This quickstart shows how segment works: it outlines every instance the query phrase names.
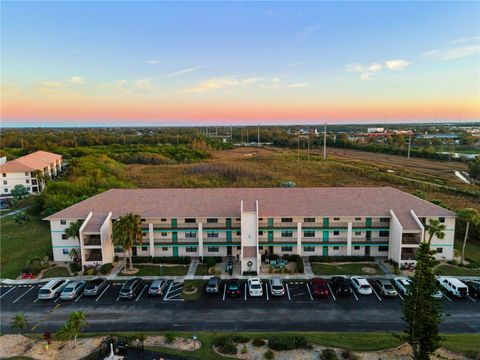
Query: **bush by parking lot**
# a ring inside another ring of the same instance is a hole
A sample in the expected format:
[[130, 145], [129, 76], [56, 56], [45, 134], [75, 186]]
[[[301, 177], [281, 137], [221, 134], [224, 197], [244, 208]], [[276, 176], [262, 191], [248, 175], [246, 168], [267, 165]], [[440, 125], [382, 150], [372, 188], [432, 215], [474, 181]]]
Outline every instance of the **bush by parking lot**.
[[329, 348], [325, 349], [324, 349], [321, 354], [320, 357], [321, 360], [337, 360], [338, 358], [334, 350]]
[[311, 348], [306, 338], [302, 336], [289, 336], [277, 335], [275, 336], [270, 336], [268, 339], [268, 347], [273, 350], [280, 351], [299, 349], [306, 349]]
[[140, 256], [133, 256], [131, 261], [135, 264], [155, 263], [155, 264], [159, 263], [166, 264], [190, 264], [191, 262], [191, 258], [187, 256], [169, 257], [160, 257]]
[[109, 273], [112, 270], [113, 266], [111, 263], [104, 263], [106, 264], [102, 264], [99, 269], [100, 273], [104, 275]]
[[329, 262], [327, 263], [336, 262], [371, 262], [375, 260], [374, 257], [370, 256], [310, 256], [309, 259], [310, 262], [319, 262], [324, 263]]

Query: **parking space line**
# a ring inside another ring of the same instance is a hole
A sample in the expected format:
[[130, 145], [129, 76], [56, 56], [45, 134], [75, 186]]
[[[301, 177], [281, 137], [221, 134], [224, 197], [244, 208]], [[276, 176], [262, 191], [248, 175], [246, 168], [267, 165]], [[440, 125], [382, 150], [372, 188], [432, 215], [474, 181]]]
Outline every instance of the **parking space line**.
[[444, 297], [449, 301], [452, 302], [452, 300], [448, 297], [446, 293], [444, 293]]
[[35, 286], [30, 287], [26, 292], [25, 292], [20, 296], [11, 303], [15, 303], [22, 298], [22, 297], [35, 288]]
[[74, 302], [78, 302], [78, 300], [84, 295], [83, 291], [82, 294], [76, 298]]
[[38, 297], [34, 300], [34, 304], [35, 303], [41, 299]]
[[359, 299], [356, 294], [355, 290], [352, 290], [352, 293], [357, 301], [359, 300]]
[[313, 297], [308, 283], [307, 281], [306, 285], [311, 301], [313, 301]]
[[16, 288], [14, 287], [12, 287], [12, 288], [0, 296], [0, 300], [2, 298], [10, 292]]
[[167, 291], [163, 299], [165, 301], [167, 298], [171, 288], [173, 284], [173, 282], [171, 282], [168, 289], [167, 290]]
[[468, 298], [473, 302], [478, 302], [474, 299], [473, 299], [469, 294]]
[[291, 298], [289, 289], [288, 282], [286, 285], [287, 293], [289, 301], [291, 301]]
[[268, 289], [269, 291], [268, 283], [265, 283], [266, 293], [267, 301], [269, 301], [269, 293]]
[[60, 300], [60, 296], [58, 296], [55, 300], [54, 302], [56, 303]]
[[224, 285], [223, 297], [223, 301], [225, 301], [226, 291], [226, 282]]
[[332, 296], [333, 300], [336, 301], [336, 297], [335, 297], [331, 288], [329, 284], [327, 282], [327, 286], [329, 289], [329, 291]]
[[397, 295], [400, 297], [403, 302], [404, 300], [404, 299], [400, 293], [400, 292], [397, 291]]
[[135, 301], [138, 302], [138, 301], [144, 292], [145, 290], [148, 286], [146, 283], [144, 287], [142, 290], [139, 295], [136, 299]]
[[373, 287], [372, 286], [372, 290], [380, 302], [381, 301], [382, 301], [381, 297], [379, 296]]
[[112, 284], [108, 284], [108, 285], [103, 291], [96, 299], [95, 302], [99, 302], [98, 301], [103, 295], [111, 285]]
[[245, 285], [244, 290], [245, 288], [244, 293], [244, 299], [246, 302], [247, 298], [247, 285], [245, 282]]

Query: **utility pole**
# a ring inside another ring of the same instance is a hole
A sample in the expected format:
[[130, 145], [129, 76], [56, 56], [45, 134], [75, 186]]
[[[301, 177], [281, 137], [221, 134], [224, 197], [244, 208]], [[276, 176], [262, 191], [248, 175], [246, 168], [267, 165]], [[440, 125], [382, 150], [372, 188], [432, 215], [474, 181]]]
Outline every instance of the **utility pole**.
[[257, 134], [257, 146], [260, 146], [260, 128], [258, 123]]
[[323, 157], [325, 161], [327, 158], [326, 146], [327, 134], [327, 125], [325, 122], [324, 127], [324, 152]]
[[410, 159], [410, 157], [411, 143], [412, 133], [410, 129], [409, 134], [408, 150], [407, 158]]

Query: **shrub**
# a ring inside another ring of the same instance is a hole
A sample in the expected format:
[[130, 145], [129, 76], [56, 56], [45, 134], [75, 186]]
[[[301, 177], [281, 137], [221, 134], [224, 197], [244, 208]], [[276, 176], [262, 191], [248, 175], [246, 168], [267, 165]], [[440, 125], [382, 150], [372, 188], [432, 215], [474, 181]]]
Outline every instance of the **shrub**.
[[248, 276], [257, 276], [257, 272], [255, 271], [246, 271], [241, 275]]
[[296, 254], [286, 254], [282, 256], [283, 259], [288, 261], [289, 262], [296, 262], [300, 259], [301, 261], [301, 259], [300, 255]]
[[191, 258], [187, 256], [169, 257], [161, 257], [139, 256], [132, 256], [132, 262], [135, 264], [153, 263], [158, 264], [162, 263], [165, 264], [190, 264], [191, 260]]
[[298, 274], [299, 273], [303, 273], [304, 271], [304, 265], [303, 261], [299, 256], [296, 261], [296, 266]]
[[247, 343], [250, 339], [249, 337], [241, 335], [232, 335], [232, 341], [236, 343]]
[[109, 273], [112, 270], [113, 266], [111, 263], [105, 263], [107, 264], [102, 264], [99, 269], [100, 273], [104, 275]]
[[82, 270], [81, 264], [72, 262], [69, 263], [69, 264], [71, 272], [74, 273], [76, 273]]
[[234, 355], [237, 353], [237, 349], [235, 344], [233, 341], [231, 336], [222, 336], [215, 339], [214, 344], [218, 349], [221, 353]]
[[374, 261], [374, 257], [370, 256], [327, 256], [329, 257], [323, 256], [310, 256], [309, 258], [310, 262], [330, 263], [331, 262], [370, 262]]
[[270, 360], [274, 359], [274, 353], [270, 350], [269, 350], [265, 352], [263, 356], [264, 356], [265, 359]]
[[213, 267], [218, 263], [222, 261], [220, 257], [220, 261], [218, 261], [218, 258], [214, 257], [204, 257], [203, 262], [205, 264], [209, 267]]
[[272, 336], [268, 338], [268, 347], [273, 350], [279, 351], [299, 349], [301, 348], [305, 349], [310, 347], [305, 337], [301, 336], [288, 336], [280, 335], [278, 336]]
[[171, 344], [174, 343], [176, 339], [176, 335], [174, 333], [168, 332], [166, 333], [165, 334], [165, 340], [167, 344]]
[[343, 359], [350, 360], [357, 360], [358, 358], [358, 356], [354, 354], [351, 350], [347, 349], [347, 350], [342, 351], [341, 356]]
[[252, 342], [253, 346], [257, 347], [261, 347], [265, 345], [266, 344], [265, 340], [258, 338], [254, 338]]
[[321, 354], [320, 357], [321, 360], [337, 360], [338, 358], [334, 350], [329, 348], [325, 349], [324, 349]]
[[245, 345], [243, 345], [241, 351], [242, 354], [246, 354], [248, 351], [247, 346]]

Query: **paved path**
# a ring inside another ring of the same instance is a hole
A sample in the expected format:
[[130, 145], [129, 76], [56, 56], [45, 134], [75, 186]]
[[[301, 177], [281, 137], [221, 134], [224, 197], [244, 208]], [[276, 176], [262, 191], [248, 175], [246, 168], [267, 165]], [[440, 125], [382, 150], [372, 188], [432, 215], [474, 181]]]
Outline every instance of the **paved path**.
[[5, 217], [14, 215], [19, 212], [23, 211], [31, 207], [31, 206], [32, 205], [28, 206], [12, 211], [5, 214], [0, 215], [0, 219]]
[[312, 270], [310, 262], [308, 257], [303, 257], [304, 267], [304, 272], [306, 276], [310, 278], [315, 276]]
[[375, 263], [383, 270], [386, 275], [394, 275], [394, 273], [390, 271], [389, 267], [385, 265], [385, 264], [382, 259], [375, 259]]
[[189, 269], [185, 278], [186, 279], [194, 279], [197, 267], [199, 263], [199, 260], [197, 259], [192, 259], [190, 265]]

